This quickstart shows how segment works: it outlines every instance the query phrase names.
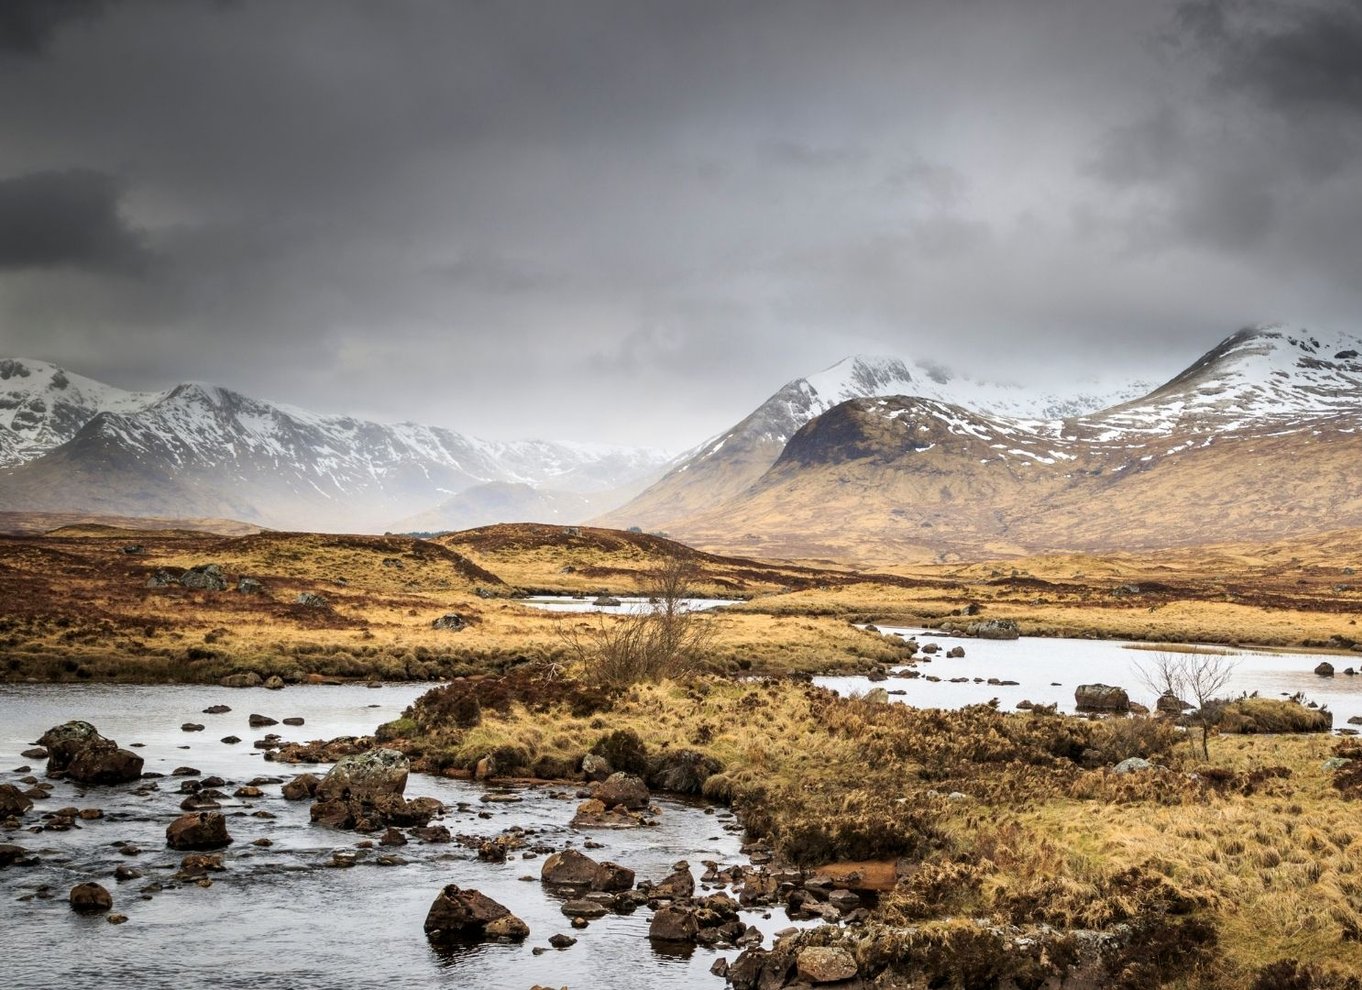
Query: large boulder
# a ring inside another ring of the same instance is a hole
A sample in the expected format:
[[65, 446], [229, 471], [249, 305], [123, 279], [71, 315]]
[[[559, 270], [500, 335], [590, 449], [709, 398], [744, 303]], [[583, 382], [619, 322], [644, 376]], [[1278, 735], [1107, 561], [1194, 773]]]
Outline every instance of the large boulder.
[[687, 861], [680, 861], [673, 865], [673, 872], [663, 880], [647, 884], [646, 891], [650, 897], [661, 899], [683, 900], [691, 898], [695, 891], [695, 879]]
[[613, 774], [605, 780], [591, 785], [591, 797], [600, 801], [609, 809], [620, 805], [633, 810], [639, 810], [647, 807], [651, 796], [647, 786], [642, 779], [633, 775], [618, 772]]
[[282, 785], [282, 793], [284, 798], [291, 801], [310, 799], [314, 796], [321, 779], [317, 775], [310, 773], [301, 773]]
[[1076, 708], [1080, 711], [1113, 712], [1129, 712], [1130, 706], [1128, 694], [1123, 688], [1098, 683], [1079, 685], [1075, 691]]
[[1333, 677], [1335, 673], [1335, 669], [1333, 665], [1326, 661], [1322, 661], [1314, 669], [1315, 674], [1322, 677]]
[[341, 758], [315, 788], [315, 801], [311, 809], [311, 821], [334, 828], [377, 831], [389, 826], [423, 827], [444, 807], [437, 801], [425, 797], [408, 802], [402, 795], [409, 775], [409, 765], [405, 756], [396, 750], [379, 748]]
[[803, 982], [814, 985], [839, 982], [852, 979], [858, 972], [855, 960], [848, 950], [838, 947], [827, 947], [810, 946], [800, 949], [797, 958], [797, 975]]
[[99, 883], [87, 882], [73, 886], [70, 890], [68, 900], [72, 910], [82, 913], [100, 913], [110, 911], [113, 904], [110, 892]]
[[63, 772], [77, 753], [88, 746], [107, 741], [91, 723], [81, 720], [72, 720], [47, 730], [39, 740], [39, 744], [48, 750], [48, 775]]
[[180, 583], [183, 587], [196, 590], [225, 591], [228, 586], [227, 577], [221, 566], [217, 564], [204, 564], [191, 567], [180, 576]]
[[48, 730], [38, 742], [48, 750], [47, 775], [52, 776], [64, 776], [79, 783], [90, 784], [117, 784], [140, 779], [144, 759], [128, 750], [120, 749], [115, 741], [104, 738], [92, 724], [79, 720], [74, 720]]
[[654, 912], [649, 924], [649, 937], [654, 940], [668, 942], [695, 943], [698, 930], [698, 924], [693, 910], [685, 906], [666, 905]]
[[722, 769], [717, 761], [696, 751], [684, 749], [657, 756], [650, 768], [647, 781], [651, 787], [665, 791], [688, 794], [699, 794], [708, 778]]
[[409, 775], [409, 762], [403, 754], [394, 749], [376, 748], [357, 755], [344, 757], [336, 763], [317, 786], [316, 793], [317, 800], [349, 800], [371, 801], [383, 796], [403, 794]]
[[166, 830], [167, 845], [171, 848], [179, 850], [211, 850], [225, 847], [233, 841], [228, 834], [225, 817], [218, 812], [200, 811], [182, 815], [169, 825]]
[[541, 868], [541, 882], [553, 885], [580, 887], [591, 887], [601, 864], [590, 857], [574, 849], [568, 849], [548, 856]]
[[144, 763], [143, 758], [128, 750], [120, 749], [115, 743], [109, 742], [106, 746], [90, 747], [81, 751], [66, 769], [66, 777], [70, 780], [89, 785], [110, 785], [130, 782], [140, 779]]
[[32, 808], [33, 802], [24, 792], [14, 785], [10, 784], [0, 784], [0, 819], [21, 816]]
[[969, 623], [965, 627], [965, 633], [970, 636], [978, 638], [997, 640], [1012, 640], [1020, 638], [1020, 630], [1018, 625], [1013, 619], [988, 619]]
[[436, 942], [459, 941], [481, 941], [491, 939], [520, 942], [529, 935], [529, 928], [504, 906], [476, 890], [462, 890], [456, 885], [450, 884], [444, 887], [433, 903], [424, 922], [424, 930], [428, 938]]

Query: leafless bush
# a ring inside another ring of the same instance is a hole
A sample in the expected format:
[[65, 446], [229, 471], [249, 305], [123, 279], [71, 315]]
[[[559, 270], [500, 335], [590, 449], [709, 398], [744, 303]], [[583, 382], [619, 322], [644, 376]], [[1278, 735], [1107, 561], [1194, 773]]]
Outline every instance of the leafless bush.
[[1193, 702], [1197, 708], [1190, 720], [1201, 727], [1201, 746], [1204, 759], [1209, 759], [1208, 741], [1210, 728], [1214, 721], [1213, 702], [1227, 685], [1234, 672], [1235, 663], [1225, 655], [1202, 653], [1176, 653], [1159, 652], [1147, 663], [1136, 663], [1134, 667], [1141, 682], [1159, 696], [1171, 695], [1179, 699]]
[[699, 572], [693, 563], [677, 558], [670, 558], [642, 575], [642, 592], [649, 600], [648, 606], [639, 612], [617, 615], [598, 614], [593, 622], [581, 622], [577, 616], [563, 619], [558, 627], [560, 637], [569, 655], [581, 664], [585, 680], [605, 686], [622, 686], [634, 683], [684, 677], [699, 669], [713, 640], [714, 628], [710, 617], [686, 609], [686, 599], [692, 598]]

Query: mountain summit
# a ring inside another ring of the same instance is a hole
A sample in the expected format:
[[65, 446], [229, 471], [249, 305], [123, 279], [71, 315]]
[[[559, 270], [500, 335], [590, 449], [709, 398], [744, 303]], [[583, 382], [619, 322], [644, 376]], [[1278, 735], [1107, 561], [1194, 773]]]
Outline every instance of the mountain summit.
[[740, 494], [759, 479], [777, 460], [787, 444], [804, 425], [846, 401], [904, 395], [967, 406], [984, 414], [1046, 420], [1079, 414], [1144, 393], [1148, 385], [1126, 382], [1115, 385], [1085, 382], [1065, 391], [1029, 390], [1017, 385], [993, 383], [956, 375], [929, 363], [909, 364], [898, 358], [859, 354], [842, 360], [816, 374], [788, 382], [732, 428], [682, 455], [664, 477], [634, 500], [602, 517], [600, 523], [624, 528], [635, 524], [647, 529], [667, 528], [690, 514], [707, 511]]
[[1362, 490], [1355, 485], [1355, 466], [1362, 461], [1362, 342], [1350, 337], [1294, 332], [1276, 326], [1248, 328], [1232, 334], [1181, 373], [1144, 396], [1093, 412], [1052, 420], [1000, 416], [925, 396], [863, 397], [836, 406], [800, 428], [764, 475], [714, 508], [666, 524], [681, 539], [755, 555], [925, 559], [1073, 549], [1127, 549], [1290, 536], [1362, 525]]

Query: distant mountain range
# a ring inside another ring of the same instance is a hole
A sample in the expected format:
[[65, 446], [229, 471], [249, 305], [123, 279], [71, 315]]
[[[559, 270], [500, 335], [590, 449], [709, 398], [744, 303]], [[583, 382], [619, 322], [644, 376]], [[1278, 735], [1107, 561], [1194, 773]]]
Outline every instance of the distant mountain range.
[[0, 509], [166, 517], [200, 516], [238, 519], [275, 528], [366, 531], [383, 530], [420, 512], [443, 529], [488, 521], [464, 518], [448, 500], [489, 483], [532, 487], [546, 507], [560, 500], [574, 517], [620, 503], [655, 478], [670, 458], [660, 451], [597, 444], [536, 441], [490, 442], [444, 429], [409, 423], [387, 425], [341, 416], [326, 416], [257, 400], [225, 388], [188, 382], [161, 393], [127, 393], [40, 361], [0, 360]]
[[37, 361], [0, 360], [0, 510], [236, 519], [270, 527], [321, 530], [445, 531], [498, 521], [581, 522], [659, 530], [696, 545], [753, 555], [857, 560], [946, 559], [1050, 550], [1135, 548], [1292, 535], [1362, 525], [1362, 488], [1354, 478], [1362, 456], [1362, 343], [1350, 337], [1256, 326], [1238, 331], [1162, 386], [1094, 382], [1055, 394], [981, 382], [888, 357], [857, 356], [782, 387], [734, 427], [672, 460], [654, 450], [534, 441], [495, 443], [417, 424], [386, 425], [272, 405], [226, 389], [190, 383], [159, 393], [126, 393]]

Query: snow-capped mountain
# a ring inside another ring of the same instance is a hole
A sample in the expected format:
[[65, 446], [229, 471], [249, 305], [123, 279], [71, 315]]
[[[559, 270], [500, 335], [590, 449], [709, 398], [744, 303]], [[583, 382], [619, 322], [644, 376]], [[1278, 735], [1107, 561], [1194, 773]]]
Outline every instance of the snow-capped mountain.
[[1362, 448], [1362, 341], [1263, 325], [1232, 334], [1179, 375], [1140, 398], [1086, 414], [1051, 420], [1001, 416], [922, 396], [862, 397], [835, 406], [800, 428], [764, 476], [715, 508], [666, 522], [671, 534], [697, 544], [753, 554], [874, 557], [885, 552], [972, 555], [1044, 550], [1129, 548], [1272, 538], [1362, 525], [1362, 490], [1354, 479]]
[[125, 515], [210, 515], [243, 519], [277, 527], [320, 529], [376, 529], [429, 508], [468, 488], [494, 481], [544, 487], [575, 493], [602, 493], [645, 483], [666, 463], [667, 455], [653, 450], [541, 441], [492, 442], [413, 423], [387, 425], [341, 416], [326, 416], [258, 400], [221, 387], [187, 382], [162, 393], [125, 393], [40, 362], [6, 361], [0, 367], [8, 376], [0, 381], [0, 448], [8, 455], [0, 474], [0, 507], [25, 510], [102, 511]]
[[774, 464], [787, 443], [806, 423], [849, 400], [904, 395], [966, 406], [983, 414], [1049, 421], [1094, 410], [1144, 393], [1150, 386], [1137, 382], [1083, 382], [1066, 391], [1029, 390], [1017, 385], [988, 382], [955, 375], [937, 366], [884, 356], [861, 355], [845, 358], [820, 372], [787, 383], [735, 426], [682, 455], [664, 477], [634, 500], [601, 518], [606, 525], [665, 528], [684, 516], [709, 509], [746, 489]]
[[0, 359], [0, 467], [10, 466], [39, 456], [71, 439], [82, 426], [100, 412], [136, 412], [157, 399], [157, 393], [127, 392], [64, 370], [47, 362], [22, 359]]
[[1180, 374], [1147, 395], [1081, 419], [1073, 425], [1074, 436], [1111, 440], [1174, 433], [1204, 434], [1266, 430], [1338, 416], [1356, 418], [1362, 410], [1362, 341], [1346, 335], [1291, 331], [1279, 324], [1245, 328], [1231, 335]]

